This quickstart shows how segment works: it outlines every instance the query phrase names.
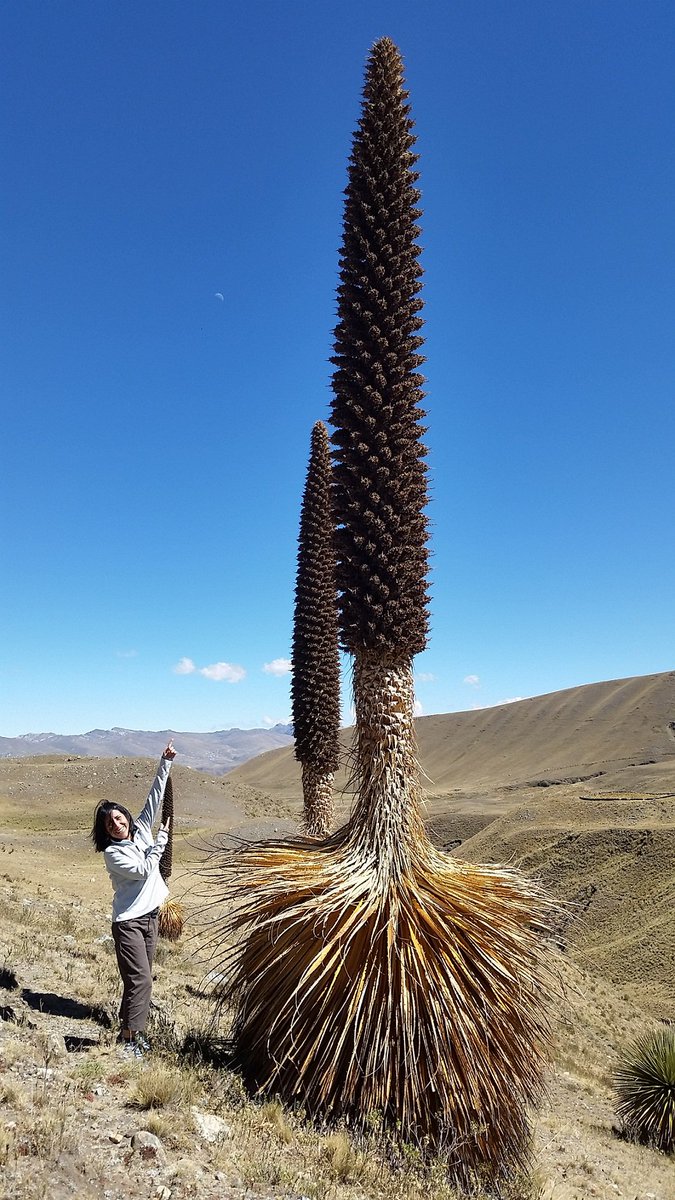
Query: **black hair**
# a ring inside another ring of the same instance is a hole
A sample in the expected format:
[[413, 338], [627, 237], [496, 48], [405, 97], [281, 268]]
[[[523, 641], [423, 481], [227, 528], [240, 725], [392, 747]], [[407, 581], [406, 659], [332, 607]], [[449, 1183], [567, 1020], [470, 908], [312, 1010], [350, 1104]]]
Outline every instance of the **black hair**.
[[106, 827], [106, 818], [111, 811], [119, 811], [129, 820], [129, 838], [133, 838], [136, 828], [134, 820], [128, 809], [122, 805], [107, 801], [100, 801], [95, 812], [93, 825], [91, 833], [91, 839], [97, 852], [102, 852], [117, 839], [112, 838]]

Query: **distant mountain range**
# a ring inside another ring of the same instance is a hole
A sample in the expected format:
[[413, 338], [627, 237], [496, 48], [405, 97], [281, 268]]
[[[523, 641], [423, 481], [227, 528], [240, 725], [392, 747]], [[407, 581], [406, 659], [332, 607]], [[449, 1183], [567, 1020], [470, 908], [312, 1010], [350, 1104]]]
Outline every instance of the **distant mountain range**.
[[278, 724], [269, 729], [230, 729], [208, 733], [171, 731], [135, 731], [117, 727], [110, 730], [96, 729], [81, 735], [59, 735], [51, 733], [27, 734], [12, 738], [0, 737], [0, 757], [22, 757], [44, 755], [59, 755], [110, 758], [115, 757], [129, 757], [158, 758], [169, 739], [173, 740], [179, 754], [178, 761], [182, 766], [216, 775], [222, 775], [251, 758], [267, 751], [289, 746], [293, 743], [293, 725]]

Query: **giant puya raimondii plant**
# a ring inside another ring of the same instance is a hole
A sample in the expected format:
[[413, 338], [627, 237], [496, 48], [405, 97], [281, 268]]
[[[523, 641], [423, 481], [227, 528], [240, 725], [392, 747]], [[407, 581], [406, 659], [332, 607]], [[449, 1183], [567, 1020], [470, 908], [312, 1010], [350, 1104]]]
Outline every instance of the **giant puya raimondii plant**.
[[225, 958], [229, 971], [220, 998], [235, 1007], [232, 1035], [237, 1059], [250, 1088], [300, 1104], [313, 1116], [366, 1125], [376, 1113], [394, 1135], [447, 1155], [450, 1171], [466, 1182], [477, 1174], [504, 1175], [525, 1163], [529, 1141], [527, 1107], [540, 1096], [549, 1039], [550, 958], [544, 937], [550, 905], [538, 887], [513, 869], [468, 864], [435, 850], [424, 829], [413, 719], [413, 658], [425, 645], [427, 630], [426, 472], [421, 409], [419, 210], [413, 128], [398, 50], [386, 37], [375, 44], [368, 59], [361, 116], [353, 141], [346, 192], [334, 361], [333, 401], [341, 634], [354, 666], [356, 804], [347, 824], [321, 843], [292, 839], [253, 846], [226, 862], [226, 897], [235, 906], [229, 929], [243, 936]]
[[335, 562], [335, 529], [332, 501], [332, 469], [327, 429], [322, 422], [316, 422], [312, 432], [310, 456], [301, 510], [295, 600], [292, 657], [292, 709], [296, 758], [301, 762], [304, 805], [304, 823], [308, 834], [323, 837], [330, 831], [333, 813], [333, 779], [339, 760], [340, 679]]

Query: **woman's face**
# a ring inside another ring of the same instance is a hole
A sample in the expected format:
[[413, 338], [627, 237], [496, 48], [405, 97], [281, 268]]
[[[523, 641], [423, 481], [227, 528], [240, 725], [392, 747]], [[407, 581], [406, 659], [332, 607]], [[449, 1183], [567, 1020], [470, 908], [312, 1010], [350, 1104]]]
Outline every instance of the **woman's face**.
[[109, 836], [115, 840], [123, 840], [129, 838], [129, 820], [119, 809], [112, 809], [106, 816], [105, 825]]

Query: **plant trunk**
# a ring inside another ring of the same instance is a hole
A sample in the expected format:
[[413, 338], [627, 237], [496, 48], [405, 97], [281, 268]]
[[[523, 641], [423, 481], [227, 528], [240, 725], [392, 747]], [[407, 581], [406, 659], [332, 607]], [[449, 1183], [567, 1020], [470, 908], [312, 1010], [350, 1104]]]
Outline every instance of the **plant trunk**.
[[356, 763], [358, 798], [350, 822], [349, 842], [373, 861], [379, 889], [383, 891], [409, 873], [412, 864], [427, 841], [421, 814], [421, 793], [414, 721], [414, 686], [411, 660], [383, 661], [381, 654], [362, 652], [354, 657], [354, 694], [356, 713]]
[[304, 801], [304, 812], [303, 817], [306, 834], [320, 838], [325, 838], [330, 830], [333, 811], [333, 772], [326, 772], [318, 771], [310, 762], [302, 762], [302, 782]]

